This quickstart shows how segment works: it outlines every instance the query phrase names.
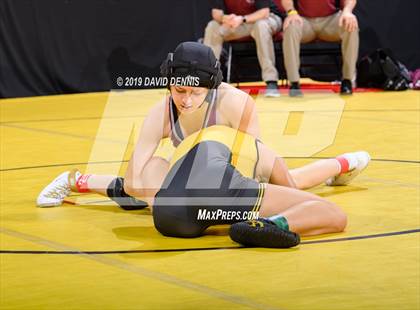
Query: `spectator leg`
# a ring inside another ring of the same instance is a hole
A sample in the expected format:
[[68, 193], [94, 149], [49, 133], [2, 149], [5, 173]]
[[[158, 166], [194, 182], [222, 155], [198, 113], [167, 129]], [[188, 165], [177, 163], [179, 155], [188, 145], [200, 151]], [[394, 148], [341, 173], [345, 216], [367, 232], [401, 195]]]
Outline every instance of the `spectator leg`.
[[238, 27], [234, 29], [227, 29], [223, 27], [216, 21], [212, 20], [208, 24], [205, 30], [204, 39], [204, 44], [211, 47], [217, 58], [220, 59], [221, 49], [222, 51], [223, 42], [237, 39], [251, 35], [250, 34], [251, 28], [251, 24], [243, 24]]
[[293, 23], [288, 26], [284, 32], [283, 37], [283, 54], [287, 77], [290, 82], [298, 82], [300, 78], [299, 72], [300, 64], [300, 45], [301, 43], [313, 41], [317, 37], [311, 25], [306, 18], [302, 18], [304, 23], [301, 25]]
[[358, 56], [359, 46], [359, 29], [352, 32], [346, 31], [343, 27], [339, 27], [339, 19], [341, 15], [341, 11], [331, 16], [325, 18], [325, 24], [322, 29], [319, 35], [320, 39], [327, 41], [331, 41], [336, 42], [341, 41], [342, 56], [343, 60], [342, 75], [343, 79], [352, 80], [355, 76], [356, 64]]
[[221, 52], [223, 43], [224, 40], [220, 30], [221, 26], [218, 22], [217, 22], [213, 20], [208, 23], [208, 24], [205, 30], [204, 38], [204, 42], [203, 43], [208, 46], [211, 47], [217, 59], [221, 58], [220, 57]]
[[353, 80], [355, 76], [357, 57], [358, 59], [359, 45], [359, 28], [352, 32], [348, 32], [341, 28], [340, 27], [341, 32], [342, 44], [343, 66], [343, 79]]
[[263, 19], [258, 21], [253, 24], [252, 29], [250, 34], [254, 39], [256, 43], [258, 60], [261, 68], [262, 74], [262, 79], [265, 81], [278, 81], [278, 74], [277, 70], [275, 66], [275, 58], [273, 38], [272, 37], [274, 33], [281, 29], [281, 21], [279, 17], [277, 20], [277, 16], [271, 16], [267, 19]]

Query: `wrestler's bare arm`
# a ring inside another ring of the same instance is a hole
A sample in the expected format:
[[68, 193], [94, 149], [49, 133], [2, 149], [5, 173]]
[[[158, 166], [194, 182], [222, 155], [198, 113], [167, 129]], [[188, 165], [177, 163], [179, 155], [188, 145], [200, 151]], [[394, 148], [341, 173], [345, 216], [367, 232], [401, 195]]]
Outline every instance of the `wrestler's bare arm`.
[[230, 128], [238, 129], [251, 135], [260, 140], [260, 130], [256, 108], [253, 98], [244, 92], [240, 90], [236, 89], [232, 87], [232, 89], [223, 89], [223, 97], [222, 101], [220, 105], [220, 109], [223, 117], [228, 124]]
[[159, 103], [153, 107], [144, 121], [140, 133], [139, 137], [129, 163], [125, 176], [125, 189], [128, 190], [129, 194], [138, 198], [146, 196], [144, 189], [145, 182], [142, 178], [142, 174], [145, 167], [148, 162], [152, 157], [158, 146], [161, 140], [167, 136], [167, 121], [165, 113], [166, 106], [166, 102], [164, 101]]

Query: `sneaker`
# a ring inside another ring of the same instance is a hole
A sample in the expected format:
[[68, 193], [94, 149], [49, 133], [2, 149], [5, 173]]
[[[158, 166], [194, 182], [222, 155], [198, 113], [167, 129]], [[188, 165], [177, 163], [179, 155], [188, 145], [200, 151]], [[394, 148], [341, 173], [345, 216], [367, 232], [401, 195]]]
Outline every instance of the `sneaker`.
[[276, 81], [267, 81], [266, 84], [267, 84], [265, 93], [265, 97], [280, 97], [280, 93], [278, 89], [278, 86]]
[[303, 95], [302, 91], [301, 90], [299, 82], [292, 82], [289, 89], [289, 96], [292, 97], [302, 97]]
[[60, 206], [65, 198], [71, 193], [72, 189], [71, 183], [73, 180], [73, 184], [75, 184], [76, 175], [81, 173], [76, 170], [68, 171], [61, 174], [57, 177], [49, 184], [42, 190], [37, 199], [37, 207], [51, 207]]
[[339, 186], [348, 184], [352, 180], [364, 170], [368, 165], [371, 159], [370, 154], [364, 151], [358, 151], [360, 152], [348, 153], [341, 155], [348, 158], [356, 161], [355, 167], [347, 172], [338, 175], [330, 178], [324, 183], [329, 186]]
[[288, 248], [296, 246], [300, 243], [300, 239], [299, 235], [293, 232], [284, 230], [275, 225], [272, 221], [264, 218], [258, 218], [260, 219], [249, 221], [236, 223], [231, 225], [229, 232], [231, 239], [236, 242], [246, 246], [256, 247], [277, 248]]
[[343, 95], [352, 95], [353, 92], [352, 87], [352, 82], [350, 80], [346, 79], [345, 79], [341, 81], [340, 94]]

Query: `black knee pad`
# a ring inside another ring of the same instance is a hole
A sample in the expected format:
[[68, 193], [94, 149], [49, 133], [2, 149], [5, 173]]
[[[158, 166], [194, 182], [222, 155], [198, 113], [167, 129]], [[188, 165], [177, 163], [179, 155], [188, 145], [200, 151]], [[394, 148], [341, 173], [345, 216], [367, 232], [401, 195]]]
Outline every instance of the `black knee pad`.
[[110, 184], [107, 189], [107, 194], [109, 198], [116, 202], [119, 206], [125, 210], [138, 210], [143, 209], [148, 206], [146, 202], [137, 199], [125, 193], [124, 188], [124, 178], [120, 177], [116, 177]]

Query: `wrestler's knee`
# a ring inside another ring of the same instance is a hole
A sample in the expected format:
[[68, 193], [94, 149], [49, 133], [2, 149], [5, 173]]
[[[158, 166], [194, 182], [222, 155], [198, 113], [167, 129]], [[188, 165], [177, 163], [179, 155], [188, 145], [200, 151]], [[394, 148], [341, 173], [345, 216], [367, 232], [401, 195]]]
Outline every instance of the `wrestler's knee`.
[[330, 204], [329, 208], [331, 208], [331, 225], [334, 232], [343, 232], [347, 225], [347, 216], [341, 208], [340, 208], [336, 205], [330, 202]]
[[336, 227], [337, 231], [340, 232], [344, 231], [347, 225], [347, 216], [340, 208], [338, 214], [337, 212]]

